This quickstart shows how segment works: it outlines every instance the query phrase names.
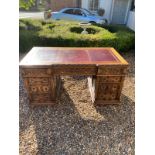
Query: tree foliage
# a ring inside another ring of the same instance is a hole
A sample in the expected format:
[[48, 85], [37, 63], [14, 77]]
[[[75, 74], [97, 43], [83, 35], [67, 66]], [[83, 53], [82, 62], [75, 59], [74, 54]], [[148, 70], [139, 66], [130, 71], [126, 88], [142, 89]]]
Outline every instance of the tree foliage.
[[27, 10], [31, 7], [35, 5], [35, 0], [19, 0], [19, 8], [23, 8]]

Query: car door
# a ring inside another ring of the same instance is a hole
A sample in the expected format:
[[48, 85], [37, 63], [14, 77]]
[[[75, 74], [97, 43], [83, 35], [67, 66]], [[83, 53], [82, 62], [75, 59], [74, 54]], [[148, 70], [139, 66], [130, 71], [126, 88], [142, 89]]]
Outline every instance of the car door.
[[73, 13], [74, 9], [67, 9], [63, 11], [60, 16], [60, 19], [67, 20], [73, 20], [74, 18], [74, 14]]

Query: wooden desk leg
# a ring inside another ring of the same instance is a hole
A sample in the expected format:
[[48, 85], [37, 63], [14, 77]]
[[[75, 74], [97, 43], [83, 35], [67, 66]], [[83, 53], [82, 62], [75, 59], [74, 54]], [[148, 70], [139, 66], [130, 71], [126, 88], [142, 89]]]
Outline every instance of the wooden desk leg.
[[57, 99], [60, 93], [61, 83], [60, 77], [58, 76], [53, 76], [51, 77], [25, 77], [23, 78], [26, 89], [27, 90], [31, 106], [32, 105], [53, 105], [56, 101], [56, 97]]
[[119, 104], [120, 102], [120, 97], [122, 89], [125, 76], [97, 76], [95, 84], [96, 87], [95, 92], [95, 99], [94, 104], [98, 105], [113, 104]]

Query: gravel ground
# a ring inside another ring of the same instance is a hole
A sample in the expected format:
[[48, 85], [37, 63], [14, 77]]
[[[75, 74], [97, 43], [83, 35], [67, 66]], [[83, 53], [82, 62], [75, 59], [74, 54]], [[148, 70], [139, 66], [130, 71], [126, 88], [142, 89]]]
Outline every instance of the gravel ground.
[[132, 51], [123, 55], [130, 64], [129, 73], [125, 80], [125, 81], [121, 97], [122, 104], [119, 106], [110, 105], [99, 107], [94, 107], [91, 101], [90, 94], [87, 85], [87, 81], [86, 77], [63, 77], [63, 89], [60, 98], [58, 102], [55, 106], [51, 107], [36, 107], [33, 109], [29, 107], [29, 103], [25, 89], [23, 87], [23, 82], [20, 76], [20, 80], [19, 100], [20, 128], [19, 138], [20, 155], [134, 155], [134, 147], [135, 143], [134, 139], [135, 131], [135, 121], [134, 117], [135, 111], [134, 97], [135, 92], [134, 83], [134, 52]]

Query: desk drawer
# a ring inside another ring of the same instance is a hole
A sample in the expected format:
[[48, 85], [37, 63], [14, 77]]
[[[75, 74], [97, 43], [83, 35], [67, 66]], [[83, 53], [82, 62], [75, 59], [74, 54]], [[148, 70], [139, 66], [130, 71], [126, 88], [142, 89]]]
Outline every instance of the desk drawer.
[[22, 68], [21, 70], [23, 78], [24, 77], [50, 77], [52, 74], [52, 70], [49, 68]]
[[98, 90], [96, 91], [98, 91], [97, 98], [99, 100], [117, 100], [118, 99], [118, 95], [120, 91], [121, 87], [121, 85], [120, 84], [112, 83], [114, 84], [107, 83], [109, 84], [101, 84], [98, 86]]
[[122, 82], [122, 81], [124, 78], [124, 76], [97, 76], [97, 82], [102, 83], [118, 83]]
[[103, 66], [99, 66], [98, 70], [98, 74], [101, 75], [125, 75], [127, 72], [127, 67], [126, 66], [116, 65], [105, 66], [107, 65]]
[[39, 77], [37, 78], [28, 78], [29, 85], [50, 85], [50, 81], [51, 79], [47, 77]]
[[96, 66], [84, 66], [80, 65], [76, 66], [70, 65], [66, 65], [64, 66], [55, 66], [54, 69], [54, 74], [57, 75], [96, 75], [97, 71], [97, 70]]
[[52, 94], [46, 93], [42, 94], [30, 94], [31, 102], [32, 103], [37, 103], [37, 104], [41, 103], [46, 104], [47, 103], [51, 103], [53, 100], [54, 102], [54, 100], [51, 95]]
[[[55, 94], [56, 80], [56, 76], [55, 78], [43, 77], [36, 77], [38, 78], [34, 77], [36, 78], [30, 77], [32, 78], [26, 78], [24, 79], [25, 85], [27, 89], [29, 94], [34, 94], [32, 95], [38, 94], [50, 94], [52, 98], [55, 98]], [[43, 95], [39, 95], [41, 96]]]
[[30, 93], [49, 93], [51, 90], [49, 86], [47, 85], [42, 86], [40, 85], [35, 86], [34, 84], [34, 86], [30, 86], [29, 90], [30, 88]]

